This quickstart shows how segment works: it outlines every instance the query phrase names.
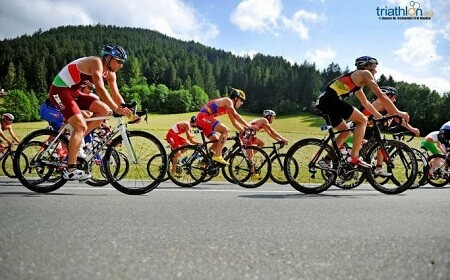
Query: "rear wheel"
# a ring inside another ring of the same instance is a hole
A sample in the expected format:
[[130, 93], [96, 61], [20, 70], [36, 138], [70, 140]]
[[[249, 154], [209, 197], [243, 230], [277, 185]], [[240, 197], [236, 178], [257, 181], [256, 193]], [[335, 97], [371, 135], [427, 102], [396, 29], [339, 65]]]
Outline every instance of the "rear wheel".
[[[287, 154], [275, 154], [271, 159], [272, 166], [272, 170], [270, 176], [270, 177], [275, 183], [280, 184], [287, 184], [289, 183], [285, 175], [284, 168], [284, 163], [286, 155]], [[293, 163], [293, 176], [296, 177], [299, 171], [298, 170], [298, 163], [294, 162]]]
[[445, 161], [445, 156], [443, 155], [433, 155], [428, 158], [428, 162], [430, 163], [430, 167], [429, 176], [427, 176], [427, 180], [430, 185], [437, 187], [442, 187], [446, 185], [450, 182], [450, 171], [448, 171], [448, 167]]
[[67, 157], [68, 149], [68, 139], [61, 135], [58, 140], [52, 143], [54, 139], [58, 135], [57, 131], [44, 129], [35, 131], [25, 137], [16, 149], [13, 161], [14, 173], [22, 184], [27, 188], [35, 192], [44, 193], [55, 191], [65, 184], [66, 180], [61, 176], [64, 169], [60, 162]]
[[292, 187], [301, 192], [307, 194], [318, 194], [328, 189], [336, 180], [336, 176], [337, 156], [332, 147], [318, 139], [309, 138], [301, 140], [292, 145], [286, 154], [284, 165], [285, 167], [285, 175]]
[[[168, 175], [172, 182], [179, 186], [184, 187], [192, 187], [204, 181], [207, 175], [207, 171], [208, 161], [207, 156], [202, 148], [195, 145], [187, 145], [189, 146], [179, 147], [171, 152], [169, 156], [169, 160]], [[174, 155], [181, 154], [177, 160], [174, 160]]]

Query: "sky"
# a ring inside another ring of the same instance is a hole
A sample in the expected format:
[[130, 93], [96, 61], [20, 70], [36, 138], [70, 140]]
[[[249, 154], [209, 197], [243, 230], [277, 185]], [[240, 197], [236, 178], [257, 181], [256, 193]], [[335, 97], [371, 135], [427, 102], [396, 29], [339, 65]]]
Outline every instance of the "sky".
[[320, 71], [333, 62], [344, 70], [347, 66], [354, 70], [354, 59], [367, 54], [374, 57], [379, 61], [377, 78], [380, 74], [391, 75], [397, 81], [403, 81], [425, 85], [439, 93], [450, 92], [450, 1], [446, 0], [295, 0], [129, 0], [125, 1], [109, 0], [0, 0], [0, 40], [12, 39], [25, 34], [31, 35], [40, 29], [43, 31], [63, 25], [89, 25], [100, 24], [151, 29], [181, 40], [193, 40], [207, 46], [231, 52], [237, 55], [251, 57], [257, 53], [285, 58], [288, 62], [301, 64], [306, 61], [315, 64]]

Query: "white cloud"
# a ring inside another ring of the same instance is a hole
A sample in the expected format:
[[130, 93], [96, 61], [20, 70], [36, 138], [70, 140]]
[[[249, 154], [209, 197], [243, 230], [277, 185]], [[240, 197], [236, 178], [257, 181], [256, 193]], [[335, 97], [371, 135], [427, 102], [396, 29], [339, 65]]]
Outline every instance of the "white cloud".
[[63, 25], [82, 25], [102, 23], [102, 24], [152, 29], [173, 37], [186, 40], [195, 40], [201, 42], [207, 42], [217, 36], [219, 32], [217, 27], [198, 15], [195, 9], [180, 0], [167, 0], [163, 3], [159, 0], [129, 0], [123, 5], [112, 5], [111, 1], [103, 0], [92, 1], [88, 0], [71, 1], [65, 0], [60, 1], [46, 0], [2, 0], [0, 4], [0, 26], [9, 26], [0, 30], [0, 39], [11, 38], [24, 34], [32, 34], [40, 28], [44, 30]]
[[416, 77], [409, 75], [403, 73], [397, 70], [380, 66], [377, 68], [378, 72], [377, 76], [384, 74], [387, 78], [390, 74], [395, 81], [403, 81], [409, 83], [415, 83], [420, 85], [424, 85], [428, 87], [432, 90], [435, 90], [441, 94], [446, 92], [450, 92], [450, 82], [445, 79], [437, 77]]
[[316, 49], [312, 51], [308, 51], [306, 54], [306, 59], [311, 62], [315, 62], [317, 69], [322, 69], [327, 68], [330, 63], [336, 56], [336, 52], [329, 47], [326, 49]]
[[240, 2], [236, 8], [232, 13], [230, 17], [230, 21], [244, 31], [253, 31], [262, 32], [267, 31], [274, 33], [278, 26], [277, 22], [281, 14], [282, 5], [280, 0], [245, 0]]
[[412, 27], [404, 31], [404, 41], [402, 44], [401, 48], [394, 51], [394, 54], [400, 58], [404, 62], [416, 69], [420, 69], [425, 70], [430, 64], [440, 60], [442, 57], [438, 55], [437, 50], [435, 39], [437, 31], [429, 29], [425, 27]]
[[293, 30], [294, 32], [298, 34], [301, 39], [305, 40], [309, 39], [309, 30], [305, 23], [308, 22], [312, 22], [314, 23], [323, 20], [325, 20], [325, 16], [303, 10], [298, 10], [290, 19], [286, 18], [283, 18], [283, 22], [286, 27]]

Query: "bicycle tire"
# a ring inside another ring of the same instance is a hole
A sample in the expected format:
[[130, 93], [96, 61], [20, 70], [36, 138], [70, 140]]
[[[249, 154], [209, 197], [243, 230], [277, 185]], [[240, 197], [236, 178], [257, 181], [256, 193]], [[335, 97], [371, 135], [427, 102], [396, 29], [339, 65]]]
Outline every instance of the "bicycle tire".
[[[100, 154], [101, 159], [96, 160], [98, 161], [91, 160], [90, 165], [90, 172], [92, 177], [85, 182], [87, 184], [94, 187], [101, 187], [105, 186], [109, 184], [109, 180], [107, 179], [105, 170], [104, 166], [105, 162], [103, 160], [104, 152], [102, 157]], [[127, 160], [125, 155], [114, 150], [111, 154], [114, 160], [112, 163], [116, 169], [114, 176], [116, 178], [122, 177], [117, 175], [122, 169], [122, 174], [126, 174], [128, 172], [127, 168], [121, 169], [120, 164], [129, 164], [128, 160]], [[93, 168], [98, 167], [97, 171]]]
[[[147, 164], [147, 171], [150, 177], [154, 180], [156, 179], [159, 172], [156, 173], [158, 174], [153, 174], [152, 171], [151, 166], [154, 166], [155, 164], [155, 162], [159, 162], [161, 159], [159, 158], [163, 156], [160, 154], [156, 154], [158, 155], [153, 155], [149, 160]], [[169, 176], [167, 171], [166, 174], [163, 179], [163, 182], [169, 180]]]
[[[67, 150], [68, 144], [67, 138], [61, 135], [58, 141], [55, 142], [53, 147], [49, 147], [49, 152], [44, 155], [40, 154], [48, 147], [48, 139], [54, 138], [58, 135], [57, 131], [45, 129], [41, 129], [31, 133], [23, 139], [16, 149], [13, 164], [14, 172], [20, 182], [29, 190], [40, 193], [47, 193], [57, 190], [67, 182], [62, 176], [61, 172], [57, 170], [57, 165], [60, 160], [55, 154], [58, 148]], [[38, 155], [42, 156], [39, 160], [37, 157]]]
[[[159, 140], [153, 135], [147, 132], [141, 131], [127, 131], [127, 138], [125, 142], [121, 135], [112, 140], [105, 153], [104, 159], [105, 165], [105, 172], [108, 179], [112, 186], [122, 193], [133, 195], [139, 195], [147, 193], [156, 188], [163, 180], [167, 166], [167, 160], [165, 148]], [[148, 161], [154, 154], [162, 154], [161, 162], [153, 167], [157, 175], [154, 180], [148, 175], [147, 166]], [[119, 172], [114, 164], [112, 154], [114, 150], [125, 155], [129, 164], [120, 164]], [[128, 153], [126, 141], [130, 144], [130, 148], [136, 159], [134, 163]], [[127, 168], [127, 170], [122, 170], [122, 167]]]
[[[286, 177], [284, 170], [285, 170], [284, 166], [284, 162], [286, 155], [285, 153], [275, 154], [271, 159], [272, 166], [272, 170], [270, 176], [271, 180], [276, 183], [282, 185], [289, 184], [289, 182]], [[298, 174], [298, 163], [294, 162], [293, 163], [293, 169], [294, 167], [293, 174], [295, 178]]]
[[[175, 149], [170, 153], [168, 163], [168, 175], [171, 181], [175, 184], [181, 187], [188, 188], [193, 187], [203, 182], [207, 174], [207, 169], [209, 162], [208, 157], [205, 152], [202, 148], [196, 145], [187, 145]], [[177, 165], [175, 174], [172, 174], [173, 156], [178, 153], [182, 151], [181, 155], [178, 159], [176, 163]]]
[[[311, 138], [307, 138], [294, 143], [287, 152], [284, 163], [285, 171], [285, 175], [291, 186], [298, 191], [307, 194], [318, 194], [329, 189], [336, 179], [337, 174], [335, 168], [338, 164], [338, 161], [336, 153], [332, 147], [320, 139]], [[330, 156], [330, 162], [329, 167], [320, 166], [318, 162], [326, 156]], [[322, 173], [327, 174], [324, 177]], [[298, 172], [294, 171], [298, 168]]]
[[[446, 173], [445, 166], [445, 155], [442, 155], [438, 154], [436, 155], [431, 155], [428, 159], [429, 164], [430, 162], [430, 171], [431, 175], [427, 176], [427, 182], [431, 185], [435, 187], [442, 187], [446, 185], [450, 182], [450, 176]], [[441, 159], [436, 163], [437, 159]], [[431, 174], [431, 169], [433, 171]]]
[[5, 175], [10, 178], [16, 178], [13, 167], [13, 159], [15, 152], [10, 150], [3, 156], [2, 161], [2, 170]]
[[[244, 146], [243, 150], [239, 150], [232, 154], [229, 160], [228, 170], [231, 176], [235, 183], [242, 187], [247, 188], [256, 188], [262, 185], [269, 179], [271, 171], [271, 164], [270, 159], [266, 152], [263, 149], [256, 146]], [[247, 153], [251, 151], [253, 155], [252, 158], [254, 174], [252, 168], [252, 164]]]
[[414, 189], [424, 185], [427, 183], [427, 178], [429, 170], [429, 164], [427, 159], [425, 155], [418, 149], [411, 147], [411, 148], [414, 152], [416, 156], [418, 164], [418, 171], [417, 176], [415, 182], [411, 185], [410, 189]]
[[[392, 174], [389, 178], [393, 181], [393, 184], [388, 184], [384, 178], [381, 178], [381, 182], [379, 180], [374, 174], [374, 168], [368, 168], [365, 175], [367, 180], [372, 187], [378, 191], [385, 194], [399, 194], [409, 189], [414, 182], [417, 176], [417, 160], [415, 154], [409, 146], [403, 142], [396, 140], [385, 140], [385, 146], [387, 155], [392, 159], [393, 167], [388, 167], [388, 172]], [[379, 143], [375, 143], [368, 149], [365, 160], [369, 162], [376, 157], [377, 150], [380, 148]]]

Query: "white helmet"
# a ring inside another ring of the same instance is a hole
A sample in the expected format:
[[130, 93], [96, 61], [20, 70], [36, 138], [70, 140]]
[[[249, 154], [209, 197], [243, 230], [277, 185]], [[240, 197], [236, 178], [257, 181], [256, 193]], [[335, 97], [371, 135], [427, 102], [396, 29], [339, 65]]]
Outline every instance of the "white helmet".
[[4, 113], [2, 116], [3, 120], [8, 120], [12, 121], [14, 120], [14, 116], [12, 114], [8, 113]]
[[267, 117], [266, 118], [270, 116], [276, 116], [276, 113], [272, 110], [263, 110], [263, 114], [262, 112], [263, 117]]

